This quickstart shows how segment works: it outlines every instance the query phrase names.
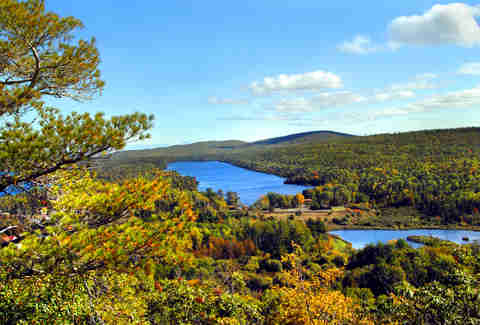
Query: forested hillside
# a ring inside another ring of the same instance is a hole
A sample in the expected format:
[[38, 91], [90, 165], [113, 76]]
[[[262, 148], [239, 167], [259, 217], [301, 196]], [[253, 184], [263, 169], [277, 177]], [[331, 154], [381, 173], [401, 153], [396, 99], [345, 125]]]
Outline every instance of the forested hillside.
[[254, 142], [248, 145], [262, 145], [285, 144], [303, 143], [314, 142], [320, 142], [327, 141], [344, 137], [351, 137], [352, 135], [337, 132], [329, 131], [311, 131], [313, 132], [308, 132], [293, 134], [285, 136], [267, 139]]
[[220, 160], [242, 167], [286, 177], [286, 183], [314, 185], [318, 187], [313, 198], [319, 206], [326, 206], [368, 202], [380, 208], [403, 207], [411, 207], [431, 221], [442, 224], [458, 224], [463, 222], [472, 225], [480, 225], [480, 172], [479, 168], [480, 136], [480, 128], [455, 129], [422, 131], [393, 134], [386, 134], [364, 137], [337, 137], [324, 141], [314, 141], [298, 144], [294, 143], [253, 145], [219, 149], [219, 146], [201, 146], [197, 144], [181, 147], [173, 147], [157, 150], [133, 151], [118, 155], [126, 163], [144, 159], [165, 163], [180, 160]]
[[[62, 17], [46, 10], [43, 0], [2, 0], [0, 7], [0, 189], [5, 195], [0, 198], [0, 325], [45, 324], [153, 324], [309, 325], [320, 324], [480, 324], [480, 247], [478, 243], [459, 245], [430, 238], [414, 238], [426, 245], [416, 250], [403, 240], [369, 246], [357, 251], [347, 242], [328, 233], [323, 219], [315, 218], [306, 220], [298, 214], [276, 219], [261, 209], [238, 206], [236, 197], [211, 190], [199, 191], [196, 179], [160, 169], [169, 161], [193, 159], [218, 159], [260, 170], [288, 176], [290, 181], [319, 185], [308, 193], [314, 205], [348, 204], [351, 200], [369, 206], [408, 206], [422, 211], [428, 216], [439, 214], [444, 222], [476, 223], [478, 219], [478, 129], [465, 129], [336, 139], [330, 142], [302, 144], [247, 145], [237, 141], [201, 143], [155, 151], [129, 152], [109, 156], [130, 141], [146, 139], [154, 116], [138, 113], [107, 118], [103, 113], [63, 113], [49, 104], [58, 98], [90, 99], [105, 87], [98, 68], [100, 61], [94, 39], [82, 40], [76, 32], [84, 25], [74, 17]], [[298, 207], [306, 203], [303, 195], [283, 197], [273, 193], [260, 200], [260, 205], [268, 200], [269, 206]], [[11, 187], [21, 193], [12, 196]]]
[[413, 249], [402, 240], [385, 245], [379, 244], [355, 252], [348, 243], [327, 234], [322, 221], [297, 219], [293, 216], [285, 220], [250, 214], [246, 211], [231, 211], [221, 195], [212, 191], [198, 192], [194, 179], [170, 172], [152, 171], [147, 175], [110, 182], [95, 178], [93, 174], [80, 169], [58, 175], [55, 192], [36, 201], [25, 195], [2, 197], [0, 203], [4, 212], [0, 221], [3, 245], [0, 249], [0, 324], [7, 324], [274, 324], [397, 324], [477, 324], [480, 320], [480, 296], [478, 283], [480, 275], [480, 249], [478, 244], [462, 245], [432, 241], [422, 249]]
[[236, 165], [260, 171], [277, 174], [286, 177], [288, 183], [319, 185], [317, 201], [324, 200], [337, 204], [352, 202], [370, 202], [380, 207], [390, 207], [411, 206], [431, 218], [439, 218], [444, 223], [459, 223], [480, 224], [479, 212], [480, 206], [480, 181], [479, 161], [480, 129], [476, 128], [424, 131], [349, 138], [326, 143], [313, 143], [239, 152], [223, 155], [222, 159]]

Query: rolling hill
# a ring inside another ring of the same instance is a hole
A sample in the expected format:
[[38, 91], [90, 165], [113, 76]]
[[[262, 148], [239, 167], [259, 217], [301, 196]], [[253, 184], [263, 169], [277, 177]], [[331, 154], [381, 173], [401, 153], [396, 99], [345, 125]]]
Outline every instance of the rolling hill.
[[306, 132], [288, 135], [279, 137], [271, 138], [250, 143], [250, 145], [264, 145], [287, 144], [291, 144], [313, 142], [322, 142], [340, 138], [343, 137], [353, 137], [353, 135], [332, 131], [313, 131], [311, 132]]

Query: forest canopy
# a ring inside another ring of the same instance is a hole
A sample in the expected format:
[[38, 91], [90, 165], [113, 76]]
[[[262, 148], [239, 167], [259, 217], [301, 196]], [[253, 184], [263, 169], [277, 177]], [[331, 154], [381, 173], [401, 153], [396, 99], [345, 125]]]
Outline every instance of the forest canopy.
[[[428, 239], [422, 248], [414, 249], [402, 240], [354, 250], [349, 243], [328, 233], [324, 220], [306, 220], [296, 215], [282, 219], [266, 215], [262, 211], [237, 208], [239, 197], [233, 192], [198, 191], [196, 179], [156, 168], [174, 159], [174, 155], [159, 157], [144, 156], [135, 166], [130, 159], [115, 160], [98, 174], [84, 165], [73, 166], [100, 153], [122, 148], [128, 141], [145, 138], [154, 118], [141, 113], [107, 118], [104, 114], [74, 113], [66, 114], [46, 104], [48, 98], [90, 99], [100, 93], [104, 85], [98, 69], [100, 58], [94, 40], [77, 40], [76, 33], [83, 24], [77, 19], [46, 11], [44, 0], [3, 0], [0, 5], [0, 192], [7, 192], [0, 200], [0, 324], [232, 324], [285, 325], [316, 324], [480, 324], [480, 248], [478, 244], [459, 245]], [[198, 156], [205, 159], [213, 157], [250, 168], [285, 175], [291, 180], [318, 186], [307, 194], [320, 205], [343, 204], [353, 200], [380, 205], [410, 204], [427, 213], [457, 210], [462, 215], [476, 208], [478, 187], [477, 129], [469, 129], [464, 132], [425, 133], [408, 142], [404, 136], [362, 138], [270, 148], [254, 146], [246, 149], [238, 142], [220, 146], [200, 144], [209, 154]], [[256, 203], [261, 208], [298, 208], [307, 200], [306, 195], [284, 196], [270, 193]], [[12, 186], [28, 188], [28, 192], [12, 195], [6, 189]], [[465, 194], [454, 206], [452, 198], [460, 192]], [[190, 150], [182, 146], [182, 157], [187, 158]], [[445, 214], [446, 218], [458, 218], [457, 214]]]

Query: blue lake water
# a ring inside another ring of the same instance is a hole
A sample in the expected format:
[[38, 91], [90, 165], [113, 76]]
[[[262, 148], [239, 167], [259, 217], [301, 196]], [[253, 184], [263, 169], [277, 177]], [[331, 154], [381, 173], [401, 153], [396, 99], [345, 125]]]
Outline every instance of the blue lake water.
[[[22, 192], [21, 191], [21, 190], [16, 187], [12, 185], [5, 189], [5, 191], [0, 191], [0, 197], [6, 195], [14, 195]], [[0, 175], [6, 174], [4, 172], [0, 172]], [[27, 188], [29, 188], [28, 183], [26, 187]]]
[[294, 194], [299, 193], [310, 187], [288, 184], [284, 184], [284, 178], [273, 175], [252, 171], [237, 167], [226, 163], [215, 161], [210, 161], [206, 162], [177, 162], [169, 164], [167, 170], [174, 170], [185, 176], [195, 176], [199, 184], [199, 190], [203, 191], [210, 187], [215, 191], [221, 189], [225, 193], [229, 191], [237, 192], [242, 203], [246, 205], [251, 205], [263, 195], [269, 192], [273, 192], [281, 194]]
[[[386, 243], [391, 240], [400, 239], [405, 239], [406, 241], [407, 236], [416, 235], [432, 236], [461, 244], [471, 243], [475, 240], [480, 241], [480, 232], [464, 230], [438, 230], [419, 229], [415, 230], [341, 230], [331, 231], [330, 233], [338, 236], [351, 243], [354, 248], [362, 248], [369, 244], [375, 244], [379, 242]], [[413, 247], [419, 247], [423, 245], [407, 241]], [[462, 237], [468, 237], [469, 241], [463, 241]]]
[[[169, 164], [167, 169], [177, 171], [182, 175], [195, 177], [199, 183], [199, 190], [203, 191], [210, 187], [215, 191], [222, 189], [225, 193], [228, 191], [233, 191], [238, 193], [242, 203], [249, 205], [253, 204], [259, 198], [269, 192], [274, 192], [282, 194], [294, 194], [299, 193], [310, 187], [296, 185], [284, 184], [284, 179], [278, 176], [256, 172], [237, 167], [229, 164], [216, 161], [211, 161], [207, 162], [177, 162]], [[405, 239], [411, 235], [421, 235], [432, 236], [458, 243], [471, 243], [475, 240], [480, 240], [480, 232], [460, 230], [432, 230], [421, 229], [417, 230], [339, 230], [333, 231], [330, 233], [338, 235], [347, 241], [352, 243], [353, 248], [362, 248], [369, 244], [375, 244], [379, 242], [387, 243], [388, 241], [402, 238]], [[421, 244], [409, 242], [412, 247], [420, 247]], [[469, 242], [462, 241], [463, 237], [469, 237]]]

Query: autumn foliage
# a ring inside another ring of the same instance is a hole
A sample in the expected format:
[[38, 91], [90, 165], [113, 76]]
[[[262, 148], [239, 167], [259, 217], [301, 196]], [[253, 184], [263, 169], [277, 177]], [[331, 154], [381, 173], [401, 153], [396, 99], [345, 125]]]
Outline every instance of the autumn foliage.
[[[101, 93], [104, 83], [100, 78], [98, 52], [94, 40], [78, 40], [74, 32], [83, 26], [79, 20], [45, 11], [44, 0], [5, 0], [0, 3], [0, 191], [10, 192], [12, 185], [24, 189], [25, 193], [0, 197], [0, 324], [256, 324], [260, 325], [287, 324], [480, 324], [480, 248], [477, 243], [463, 246], [432, 240], [416, 250], [403, 241], [368, 246], [359, 250], [329, 234], [323, 221], [291, 218], [280, 220], [255, 214], [260, 210], [237, 209], [238, 195], [229, 191], [226, 201], [222, 191], [199, 191], [195, 179], [149, 167], [104, 168], [99, 176], [85, 160], [125, 145], [126, 141], [145, 138], [153, 118], [139, 113], [106, 119], [103, 114], [61, 114], [59, 110], [45, 106], [44, 96], [84, 99]], [[371, 160], [364, 157], [356, 165], [348, 158], [354, 147], [346, 146], [344, 166], [338, 169], [327, 168], [331, 151], [338, 152], [326, 145], [327, 153], [320, 164], [303, 161], [307, 169], [290, 175], [292, 181], [320, 182], [323, 186], [312, 191], [322, 205], [350, 201], [358, 203], [407, 204], [446, 218], [446, 211], [472, 212], [472, 219], [478, 217], [477, 190], [478, 163], [472, 152], [463, 160], [430, 159], [418, 165], [410, 165], [408, 156], [379, 168], [371, 166], [360, 172]], [[301, 207], [305, 202], [305, 195], [285, 196], [269, 193], [257, 203], [263, 209]], [[257, 167], [268, 171], [276, 161], [263, 152]], [[304, 160], [316, 158], [316, 148], [305, 147]], [[443, 174], [460, 167], [462, 171], [444, 182]], [[455, 206], [449, 205], [451, 193], [461, 193]], [[27, 111], [37, 117], [37, 125], [25, 120]], [[411, 179], [412, 175], [425, 176], [422, 182]], [[356, 215], [363, 213], [360, 207], [348, 211]], [[282, 157], [287, 149], [281, 149], [273, 158]], [[284, 171], [285, 165], [280, 164], [276, 170]], [[445, 184], [445, 191], [434, 192]], [[402, 147], [418, 153], [414, 147]]]

